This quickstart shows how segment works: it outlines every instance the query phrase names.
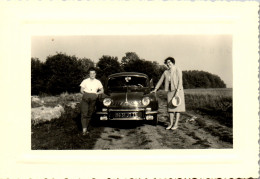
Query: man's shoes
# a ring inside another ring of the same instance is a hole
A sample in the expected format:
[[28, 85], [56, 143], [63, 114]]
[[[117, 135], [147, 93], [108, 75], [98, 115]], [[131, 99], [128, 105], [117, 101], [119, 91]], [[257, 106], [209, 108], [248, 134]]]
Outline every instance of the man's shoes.
[[85, 131], [81, 134], [84, 136], [88, 135], [90, 133], [87, 131]]
[[83, 132], [82, 135], [85, 136], [89, 134], [89, 132], [87, 128], [83, 128]]

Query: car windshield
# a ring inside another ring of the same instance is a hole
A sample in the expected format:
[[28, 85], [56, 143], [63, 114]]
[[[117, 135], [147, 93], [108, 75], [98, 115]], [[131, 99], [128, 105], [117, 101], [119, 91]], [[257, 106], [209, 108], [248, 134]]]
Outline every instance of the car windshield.
[[108, 86], [107, 84], [108, 89], [113, 90], [119, 90], [132, 89], [139, 90], [145, 87], [147, 87], [147, 78], [138, 76], [120, 76], [118, 77], [114, 77], [109, 79], [108, 82]]

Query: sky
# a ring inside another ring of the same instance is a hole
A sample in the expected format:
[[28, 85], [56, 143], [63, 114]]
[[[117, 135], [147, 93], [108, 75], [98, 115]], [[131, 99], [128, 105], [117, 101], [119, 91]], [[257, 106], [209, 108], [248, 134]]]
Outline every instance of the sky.
[[48, 55], [54, 55], [58, 52], [66, 53], [68, 55], [74, 55], [80, 58], [86, 57], [92, 60], [96, 63], [101, 56], [106, 55], [117, 57], [120, 62], [126, 52], [134, 52], [142, 59], [153, 61], [157, 61], [161, 66], [166, 58], [170, 56], [175, 58], [176, 65], [183, 70], [203, 70], [219, 76], [229, 88], [233, 86], [232, 57], [232, 35], [204, 35], [138, 35], [123, 35], [114, 36], [110, 35], [86, 36], [33, 36], [31, 40], [31, 57], [39, 58], [41, 61], [45, 61]]

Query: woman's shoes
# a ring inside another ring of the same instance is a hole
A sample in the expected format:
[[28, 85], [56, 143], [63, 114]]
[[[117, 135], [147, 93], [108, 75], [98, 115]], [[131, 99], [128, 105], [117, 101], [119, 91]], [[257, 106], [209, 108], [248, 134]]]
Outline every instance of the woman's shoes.
[[175, 130], [179, 128], [176, 126], [175, 126], [171, 128], [171, 130]]
[[174, 130], [178, 129], [178, 126], [169, 126], [165, 129], [168, 130]]
[[168, 130], [169, 130], [173, 127], [171, 126], [169, 126], [165, 129]]

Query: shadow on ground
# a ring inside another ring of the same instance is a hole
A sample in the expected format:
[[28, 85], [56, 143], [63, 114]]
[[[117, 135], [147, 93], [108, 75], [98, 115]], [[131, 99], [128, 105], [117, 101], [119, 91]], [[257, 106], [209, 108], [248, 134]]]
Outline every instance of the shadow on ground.
[[32, 131], [31, 138], [31, 150], [60, 150], [81, 149], [92, 149], [104, 129], [102, 126], [90, 127], [90, 133], [87, 137], [82, 135], [79, 106], [74, 109], [68, 106], [65, 106], [65, 113], [58, 119], [53, 119], [52, 121], [46, 122], [32, 126], [31, 131]]
[[92, 126], [97, 127], [107, 127], [117, 129], [134, 129], [138, 127], [140, 127], [146, 125], [152, 125], [152, 123], [148, 121], [142, 121], [141, 119], [141, 121], [119, 120], [114, 120], [116, 121], [110, 120], [112, 121], [104, 121], [92, 122]]
[[[95, 146], [96, 142], [100, 137], [104, 130], [104, 128], [112, 128], [113, 130], [128, 129], [135, 129], [142, 126], [151, 124], [147, 121], [98, 121], [94, 119], [90, 121], [89, 131], [90, 131], [89, 135], [85, 136], [82, 135], [82, 130], [79, 105], [78, 104], [74, 110], [69, 106], [64, 107], [65, 112], [60, 118], [56, 119], [36, 125], [32, 125], [31, 132], [32, 130], [31, 139], [31, 150], [70, 150], [91, 149]], [[117, 138], [117, 136], [110, 135], [111, 138]], [[164, 123], [159, 123], [159, 125], [164, 125]]]

